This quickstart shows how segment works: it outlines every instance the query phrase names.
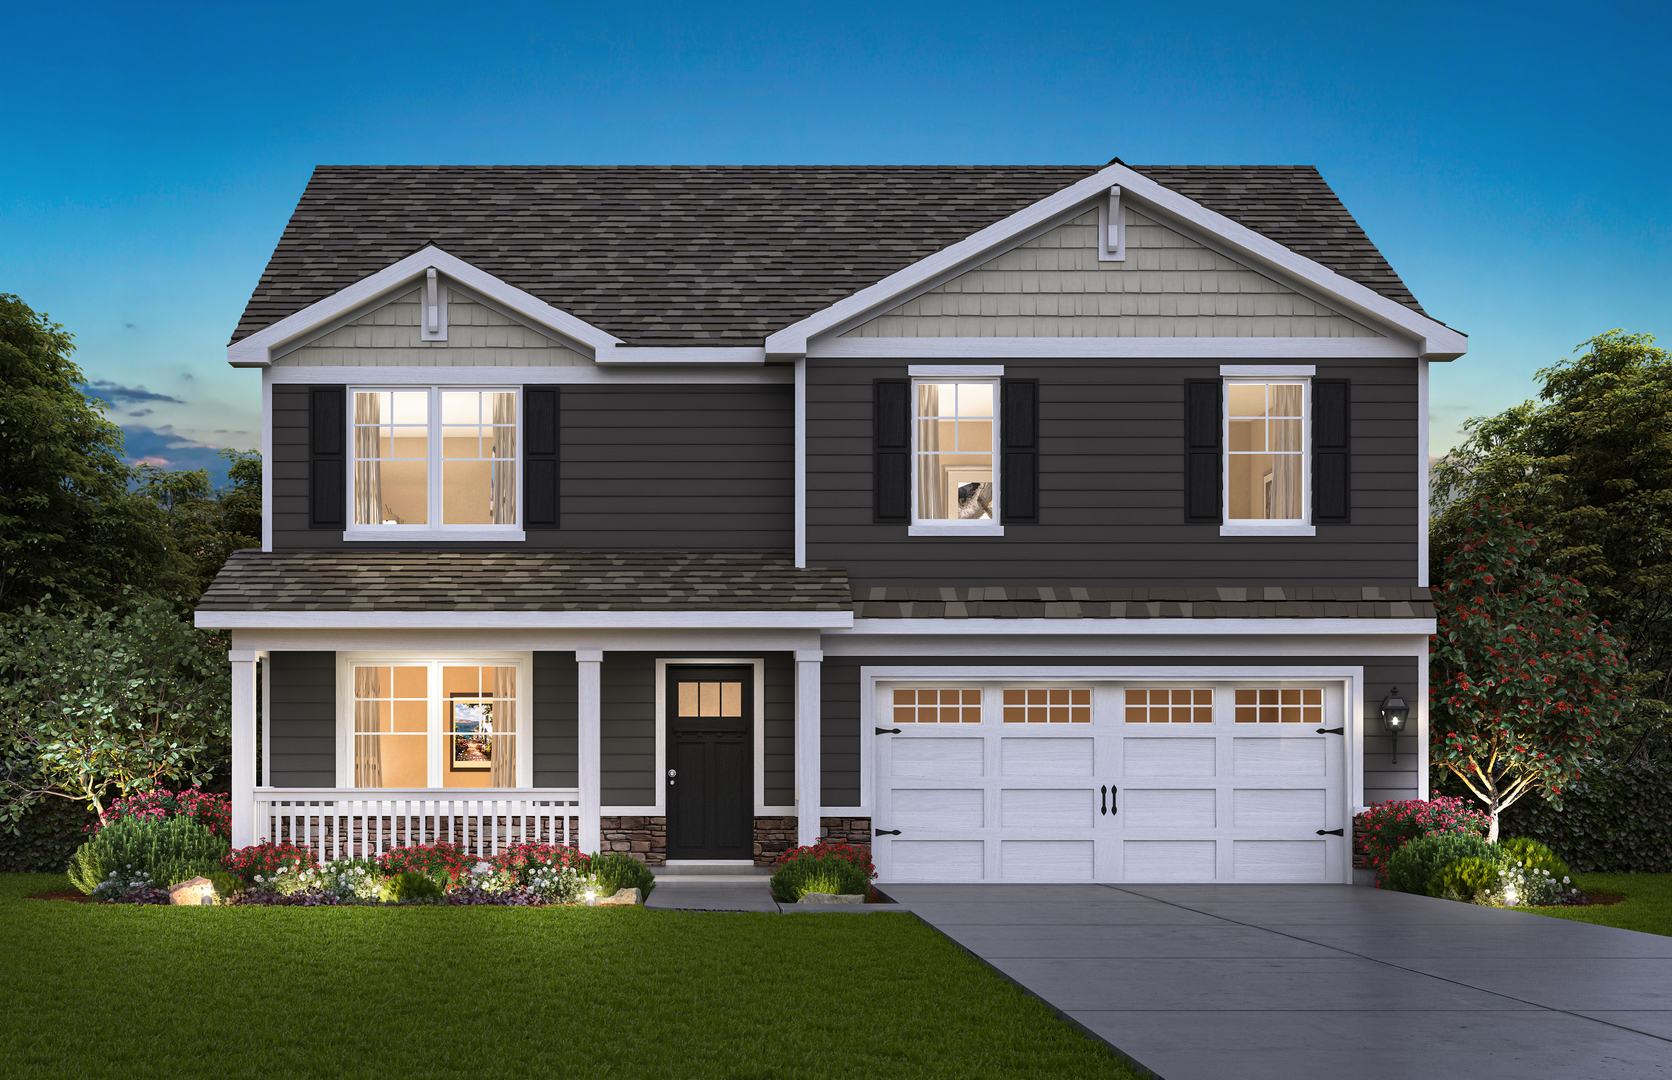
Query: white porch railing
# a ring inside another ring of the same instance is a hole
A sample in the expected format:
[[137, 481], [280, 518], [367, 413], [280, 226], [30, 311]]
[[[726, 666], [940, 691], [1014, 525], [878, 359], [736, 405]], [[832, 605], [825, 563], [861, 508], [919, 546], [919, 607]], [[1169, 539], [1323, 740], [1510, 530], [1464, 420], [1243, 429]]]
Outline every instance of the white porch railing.
[[489, 857], [511, 844], [529, 842], [569, 845], [579, 833], [579, 789], [291, 789], [258, 788], [254, 793], [255, 836], [309, 847], [321, 861], [355, 857], [373, 858], [392, 848], [450, 842], [461, 844], [469, 854]]

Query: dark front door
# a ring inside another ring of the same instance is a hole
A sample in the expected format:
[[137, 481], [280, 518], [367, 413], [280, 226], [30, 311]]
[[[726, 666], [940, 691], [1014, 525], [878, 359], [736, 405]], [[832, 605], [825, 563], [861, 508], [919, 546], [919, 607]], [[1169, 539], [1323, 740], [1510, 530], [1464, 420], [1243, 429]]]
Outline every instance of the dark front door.
[[667, 758], [668, 858], [679, 859], [737, 859], [753, 857], [752, 755], [753, 667], [680, 667], [668, 666], [666, 692]]

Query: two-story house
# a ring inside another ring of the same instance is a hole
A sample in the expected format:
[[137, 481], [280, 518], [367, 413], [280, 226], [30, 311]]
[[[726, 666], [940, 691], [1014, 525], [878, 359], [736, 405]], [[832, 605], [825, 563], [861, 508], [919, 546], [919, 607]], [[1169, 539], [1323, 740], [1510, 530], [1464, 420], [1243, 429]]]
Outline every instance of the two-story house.
[[[1314, 168], [1128, 166], [1086, 167], [320, 168], [309, 182], [232, 338], [230, 364], [260, 370], [266, 486], [263, 547], [235, 554], [198, 607], [197, 624], [233, 632], [233, 842], [288, 838], [339, 854], [452, 838], [483, 850], [526, 837], [634, 849], [650, 862], [762, 860], [823, 833], [872, 842], [882, 881], [1349, 881], [1351, 813], [1371, 801], [1426, 795], [1426, 646], [1434, 624], [1426, 577], [1428, 364], [1461, 356], [1465, 337], [1429, 317]], [[1413, 708], [1403, 740], [1390, 739], [1380, 715], [1395, 689]]]

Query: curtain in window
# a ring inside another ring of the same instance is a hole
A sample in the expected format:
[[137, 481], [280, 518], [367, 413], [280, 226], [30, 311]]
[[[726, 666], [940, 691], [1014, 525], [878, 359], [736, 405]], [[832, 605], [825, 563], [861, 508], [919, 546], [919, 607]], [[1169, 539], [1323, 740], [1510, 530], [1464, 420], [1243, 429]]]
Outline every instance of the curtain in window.
[[493, 427], [491, 453], [493, 458], [491, 488], [491, 521], [495, 524], [512, 524], [516, 523], [515, 430], [515, 395], [511, 393], [493, 393], [491, 412]]
[[382, 693], [379, 674], [382, 669], [372, 666], [354, 668], [354, 787], [383, 787], [381, 744], [379, 717]]
[[516, 757], [517, 732], [516, 713], [516, 669], [512, 667], [496, 667], [491, 669], [493, 673], [492, 692], [494, 704], [494, 733], [491, 760], [490, 787], [515, 787], [517, 774]]
[[917, 515], [918, 519], [941, 519], [950, 517], [940, 459], [940, 422], [937, 418], [941, 415], [940, 386], [919, 384], [917, 388], [917, 470], [918, 500]]
[[354, 462], [354, 490], [355, 524], [378, 525], [384, 521], [379, 454], [380, 418], [379, 395], [375, 393], [355, 393]]

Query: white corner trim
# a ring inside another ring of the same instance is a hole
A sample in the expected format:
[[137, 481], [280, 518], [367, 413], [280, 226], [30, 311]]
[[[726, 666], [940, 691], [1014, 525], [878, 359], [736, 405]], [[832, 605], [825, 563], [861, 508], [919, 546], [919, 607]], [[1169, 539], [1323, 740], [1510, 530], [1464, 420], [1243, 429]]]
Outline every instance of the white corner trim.
[[1467, 352], [1466, 336], [1385, 297], [1119, 164], [1109, 166], [836, 303], [767, 337], [767, 358], [788, 360], [808, 354], [809, 340], [868, 313], [892, 307], [922, 283], [975, 261], [1025, 231], [1120, 187], [1122, 199], [1153, 206], [1208, 233], [1257, 270], [1267, 268], [1316, 288], [1336, 303], [1416, 337], [1419, 355], [1448, 360]]
[[520, 542], [527, 539], [523, 528], [511, 526], [477, 528], [410, 526], [361, 526], [345, 530], [342, 534], [344, 542], [387, 542], [392, 541], [430, 543], [471, 542]]
[[1417, 346], [1404, 337], [1348, 338], [1000, 338], [996, 337], [876, 338], [823, 337], [810, 341], [806, 355], [812, 358], [961, 359], [1083, 358], [1202, 359], [1357, 359], [1416, 358]]
[[908, 365], [908, 376], [915, 378], [999, 378], [1004, 376], [1004, 365]]
[[766, 363], [766, 350], [761, 347], [631, 347], [620, 344], [613, 344], [596, 348], [595, 361], [600, 364], [744, 364], [759, 365]]
[[522, 316], [546, 326], [593, 352], [620, 343], [620, 339], [571, 315], [435, 246], [431, 245], [231, 345], [228, 349], [228, 363], [236, 367], [263, 367], [271, 362], [272, 350], [334, 318], [397, 289], [409, 287], [432, 268]]
[[1316, 375], [1316, 365], [1233, 365], [1221, 365], [1219, 374], [1223, 377], [1244, 378], [1310, 378]]
[[946, 524], [916, 524], [908, 526], [908, 536], [939, 537], [1003, 537], [1005, 527], [1001, 524], [958, 524], [950, 522]]
[[424, 629], [447, 630], [494, 629], [525, 630], [552, 629], [635, 629], [658, 630], [693, 629], [817, 630], [844, 629], [853, 626], [852, 612], [716, 611], [682, 612], [595, 611], [323, 611], [198, 611], [194, 615], [194, 626], [206, 629]]
[[262, 371], [261, 433], [259, 446], [262, 456], [262, 508], [261, 550], [268, 553], [273, 549], [274, 520], [272, 503], [273, 495], [273, 383], [271, 377], [271, 368]]
[[1298, 523], [1229, 523], [1220, 525], [1219, 534], [1223, 536], [1241, 536], [1245, 537], [1266, 536], [1299, 536], [1310, 537], [1316, 535], [1316, 529], [1313, 525]]

